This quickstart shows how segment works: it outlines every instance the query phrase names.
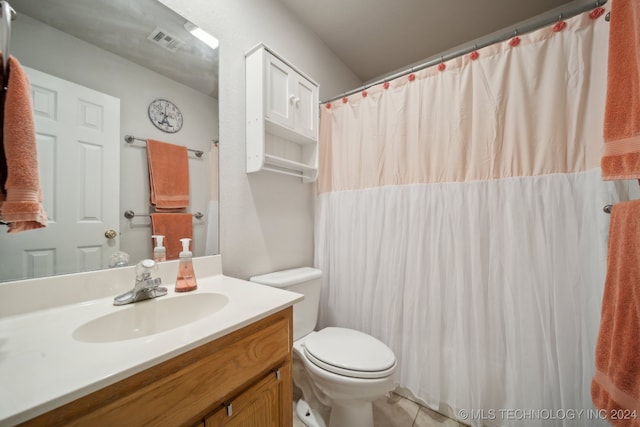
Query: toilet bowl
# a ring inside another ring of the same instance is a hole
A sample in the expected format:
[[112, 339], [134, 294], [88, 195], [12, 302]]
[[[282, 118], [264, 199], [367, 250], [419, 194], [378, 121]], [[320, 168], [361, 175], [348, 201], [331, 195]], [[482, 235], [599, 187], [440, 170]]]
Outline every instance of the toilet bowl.
[[[373, 427], [372, 402], [393, 389], [396, 360], [394, 354], [384, 343], [366, 333], [346, 328], [328, 327], [315, 332], [319, 302], [321, 272], [316, 269], [305, 267], [253, 277], [249, 280], [254, 282], [282, 288], [304, 294], [306, 298], [293, 306], [294, 328], [293, 357], [293, 383], [301, 389], [304, 401], [298, 404], [298, 416], [307, 426], [322, 427], [327, 424], [331, 427]], [[323, 415], [322, 407], [330, 407], [330, 412], [328, 419]]]

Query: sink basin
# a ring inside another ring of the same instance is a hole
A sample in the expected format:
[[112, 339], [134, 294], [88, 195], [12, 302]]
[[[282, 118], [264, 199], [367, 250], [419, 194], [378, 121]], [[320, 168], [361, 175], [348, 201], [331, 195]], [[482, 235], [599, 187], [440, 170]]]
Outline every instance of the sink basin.
[[192, 323], [218, 312], [228, 303], [228, 299], [225, 295], [214, 293], [196, 293], [166, 297], [162, 297], [134, 303], [120, 308], [115, 308], [114, 312], [92, 320], [78, 327], [73, 333], [73, 338], [79, 341], [93, 343], [110, 342], [128, 340], [160, 333]]

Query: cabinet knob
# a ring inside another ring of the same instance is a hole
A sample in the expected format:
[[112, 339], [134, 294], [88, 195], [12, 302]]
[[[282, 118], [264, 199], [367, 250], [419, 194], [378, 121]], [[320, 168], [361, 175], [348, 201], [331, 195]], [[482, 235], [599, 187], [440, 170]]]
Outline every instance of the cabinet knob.
[[300, 103], [300, 98], [295, 96], [296, 95], [290, 95], [289, 100], [290, 104], [292, 104], [298, 107]]

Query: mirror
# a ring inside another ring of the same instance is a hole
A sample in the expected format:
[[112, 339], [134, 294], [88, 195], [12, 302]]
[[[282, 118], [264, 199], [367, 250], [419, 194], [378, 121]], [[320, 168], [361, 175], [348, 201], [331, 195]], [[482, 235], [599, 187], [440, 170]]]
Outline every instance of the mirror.
[[[9, 0], [18, 15], [12, 23], [10, 52], [26, 70], [32, 85], [40, 176], [45, 208], [49, 217], [48, 228], [8, 235], [5, 225], [0, 225], [0, 281], [14, 280], [106, 268], [112, 252], [123, 251], [129, 254], [129, 266], [152, 255], [151, 230], [146, 138], [188, 147], [190, 194], [189, 214], [202, 213], [202, 218], [193, 217], [193, 256], [218, 254], [218, 52], [191, 35], [188, 21], [155, 0], [97, 0], [89, 2], [70, 2], [66, 0]], [[169, 99], [183, 114], [183, 126], [178, 132], [165, 132], [151, 122], [148, 108], [157, 99]], [[67, 116], [79, 123], [58, 125], [64, 132], [60, 134], [48, 124]], [[67, 91], [76, 91], [77, 102], [64, 111], [63, 102]], [[98, 145], [83, 131], [106, 134], [106, 144]], [[64, 131], [82, 127], [77, 135], [68, 136]], [[51, 89], [41, 81], [62, 85]], [[125, 218], [125, 211], [132, 211], [136, 216]]]

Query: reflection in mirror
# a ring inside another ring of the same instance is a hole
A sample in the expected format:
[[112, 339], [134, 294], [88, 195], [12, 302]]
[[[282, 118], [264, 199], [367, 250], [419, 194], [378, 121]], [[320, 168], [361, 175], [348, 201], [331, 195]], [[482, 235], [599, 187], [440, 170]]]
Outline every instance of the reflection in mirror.
[[[201, 218], [193, 218], [193, 256], [218, 254], [218, 103], [217, 99], [218, 53], [186, 31], [191, 24], [155, 0], [104, 0], [73, 2], [66, 0], [11, 0], [18, 17], [12, 24], [10, 53], [20, 61], [31, 79], [36, 127], [39, 166], [45, 209], [49, 217], [49, 226], [43, 229], [7, 235], [5, 225], [0, 226], [0, 281], [14, 280], [106, 268], [113, 253], [123, 251], [129, 254], [129, 265], [152, 256], [149, 191], [146, 138], [189, 147], [188, 159], [190, 191], [188, 213], [203, 213]], [[149, 104], [158, 99], [168, 100], [180, 110], [184, 121], [180, 130], [153, 125], [148, 114]], [[126, 219], [124, 211], [133, 211], [136, 216]], [[125, 142], [126, 134], [138, 138], [129, 143]], [[201, 158], [194, 151], [203, 151]]]

